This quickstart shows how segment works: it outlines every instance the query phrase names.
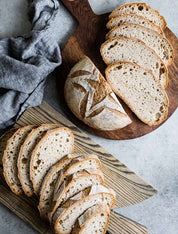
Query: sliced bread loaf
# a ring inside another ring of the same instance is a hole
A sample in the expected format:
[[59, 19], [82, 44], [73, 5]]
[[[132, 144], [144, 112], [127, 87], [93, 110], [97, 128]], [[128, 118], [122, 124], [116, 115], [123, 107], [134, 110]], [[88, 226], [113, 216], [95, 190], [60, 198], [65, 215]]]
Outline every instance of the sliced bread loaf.
[[69, 74], [65, 84], [65, 98], [67, 103], [69, 107], [76, 117], [83, 121], [86, 124], [94, 128], [102, 130], [113, 130], [125, 127], [132, 122], [121, 105], [110, 87], [93, 63], [88, 57], [85, 57], [81, 60], [74, 66]]
[[167, 66], [171, 64], [172, 63], [174, 58], [174, 54], [173, 49], [169, 41], [164, 37], [157, 32], [153, 30], [137, 24], [133, 24], [129, 23], [130, 24], [125, 24], [118, 27], [113, 28], [106, 36], [106, 39], [110, 39], [116, 37], [122, 37], [133, 38], [138, 39], [142, 41], [151, 48], [159, 55], [162, 60]]
[[30, 132], [35, 126], [30, 125], [22, 128], [19, 128], [12, 136], [7, 142], [6, 149], [4, 150], [3, 161], [3, 173], [6, 181], [11, 190], [16, 194], [19, 195], [21, 194], [23, 190], [22, 190], [20, 182], [18, 178], [18, 175], [17, 162], [20, 150], [20, 148], [27, 136]]
[[54, 228], [56, 233], [65, 234], [63, 233], [67, 234], [71, 233], [73, 226], [77, 220], [77, 218], [83, 214], [87, 209], [95, 205], [100, 203], [105, 204], [110, 208], [108, 209], [112, 209], [115, 203], [115, 194], [112, 190], [108, 189], [103, 186], [99, 185], [101, 186], [93, 186], [90, 188], [83, 191], [83, 194], [80, 193], [78, 197], [77, 194], [75, 197], [71, 198], [59, 208], [57, 210], [53, 218]]
[[159, 56], [149, 47], [143, 42], [137, 39], [129, 38], [115, 37], [117, 38], [110, 39], [103, 43], [101, 47], [101, 54], [103, 59], [106, 64], [111, 64], [117, 62], [123, 61], [136, 63], [143, 67], [144, 67], [152, 71], [157, 79], [158, 79], [163, 87], [166, 87], [168, 82], [168, 74], [167, 69], [165, 65]]
[[30, 161], [33, 150], [38, 142], [39, 142], [41, 138], [46, 132], [46, 131], [59, 127], [59, 125], [55, 124], [44, 124], [39, 127], [35, 129], [33, 129], [29, 135], [28, 135], [23, 144], [21, 147], [18, 159], [18, 165], [17, 163], [18, 169], [18, 177], [22, 186], [22, 188], [24, 192], [27, 196], [32, 196], [34, 191], [33, 192], [33, 187], [32, 183], [30, 179]]
[[2, 165], [2, 160], [5, 148], [6, 148], [7, 142], [17, 130], [16, 128], [13, 128], [3, 134], [0, 138], [0, 165]]
[[161, 28], [149, 20], [142, 16], [134, 14], [126, 14], [122, 15], [117, 16], [119, 17], [111, 18], [109, 21], [106, 26], [109, 29], [113, 29], [111, 28], [117, 27], [121, 25], [131, 23], [138, 24], [151, 29], [158, 32], [160, 34], [164, 35], [164, 34]]
[[120, 15], [129, 14], [134, 14], [142, 16], [149, 20], [163, 29], [165, 29], [167, 24], [163, 16], [156, 10], [152, 8], [148, 5], [146, 3], [142, 3], [134, 2], [136, 3], [131, 3], [125, 4], [121, 6], [116, 9], [109, 15], [109, 19], [114, 18]]
[[73, 134], [71, 130], [67, 128], [56, 128], [56, 129], [48, 131], [42, 138], [39, 142], [34, 149], [31, 157], [30, 168], [30, 177], [33, 185], [34, 191], [37, 195], [39, 194], [43, 179], [46, 174], [52, 165], [53, 165], [63, 157], [67, 154], [72, 153], [73, 153], [74, 147], [74, 138]]
[[79, 217], [75, 223], [73, 228], [71, 234], [91, 234], [95, 233], [100, 234], [105, 234], [107, 230], [109, 222], [110, 215], [110, 211], [107, 205], [101, 203], [93, 206], [88, 209]]
[[59, 194], [59, 189], [63, 182], [63, 181], [67, 180], [68, 177], [80, 171], [86, 170], [90, 172], [91, 175], [92, 173], [92, 172], [96, 173], [96, 170], [100, 170], [101, 172], [101, 165], [100, 161], [97, 156], [96, 156], [92, 154], [88, 155], [83, 155], [83, 156], [72, 159], [72, 161], [62, 170], [61, 171], [56, 183], [54, 193], [53, 202], [51, 206], [51, 209], [49, 213], [49, 217], [53, 217], [54, 214], [61, 201]]
[[155, 125], [159, 124], [166, 119], [168, 111], [168, 99], [165, 90], [161, 86], [152, 73], [148, 70], [147, 70], [136, 64], [127, 62], [119, 62], [109, 66], [106, 70], [106, 77], [114, 91], [118, 96], [124, 100], [124, 101], [131, 109], [137, 116], [140, 120], [149, 125]]
[[38, 208], [40, 212], [40, 214], [43, 219], [47, 219], [48, 217], [48, 213], [51, 206], [52, 201], [53, 197], [53, 194], [57, 178], [58, 178], [60, 171], [66, 167], [71, 161], [72, 159], [76, 157], [80, 157], [82, 155], [76, 154], [69, 154], [63, 158], [57, 163], [53, 166], [52, 166], [44, 178], [41, 188], [40, 193], [40, 198]]

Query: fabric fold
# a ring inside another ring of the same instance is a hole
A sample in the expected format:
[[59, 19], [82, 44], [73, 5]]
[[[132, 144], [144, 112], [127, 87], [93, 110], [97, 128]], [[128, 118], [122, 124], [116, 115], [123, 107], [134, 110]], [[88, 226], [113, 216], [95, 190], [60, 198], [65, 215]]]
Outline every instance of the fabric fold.
[[0, 128], [1, 130], [13, 124], [25, 110], [29, 107], [37, 106], [41, 103], [43, 96], [45, 82], [46, 78], [55, 68], [61, 64], [61, 56], [60, 49], [50, 29], [51, 26], [54, 21], [56, 14], [59, 9], [59, 2], [56, 0], [34, 0], [29, 2], [28, 12], [32, 28], [31, 32], [27, 35], [16, 37], [7, 38], [0, 40]]

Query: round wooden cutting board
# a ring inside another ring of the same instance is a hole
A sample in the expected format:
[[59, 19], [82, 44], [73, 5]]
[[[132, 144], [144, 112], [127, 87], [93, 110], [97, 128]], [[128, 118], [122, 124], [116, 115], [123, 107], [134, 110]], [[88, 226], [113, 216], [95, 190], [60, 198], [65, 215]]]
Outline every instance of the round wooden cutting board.
[[[108, 19], [108, 14], [100, 15], [95, 15], [89, 5], [88, 0], [76, 0], [74, 1], [62, 0], [63, 3], [77, 20], [79, 22], [79, 26], [72, 36], [71, 36], [63, 49], [62, 54], [62, 64], [56, 72], [57, 80], [57, 84], [59, 95], [59, 102], [68, 118], [74, 122], [78, 126], [95, 135], [105, 138], [118, 140], [131, 139], [139, 137], [149, 133], [160, 127], [161, 124], [156, 126], [149, 126], [140, 121], [132, 111], [118, 98], [121, 103], [129, 116], [132, 120], [132, 123], [124, 128], [118, 130], [112, 131], [102, 131], [91, 128], [84, 124], [75, 117], [70, 111], [67, 107], [64, 99], [63, 90], [64, 84], [67, 76], [69, 72], [73, 65], [79, 61], [86, 54], [95, 64], [99, 69], [103, 75], [106, 68], [106, 66], [102, 60], [100, 53], [100, 45], [104, 42], [106, 33], [107, 33], [106, 26]], [[176, 109], [178, 105], [178, 40], [174, 34], [166, 27], [165, 34], [171, 43], [174, 49], [175, 55], [174, 63], [168, 67], [169, 73], [169, 81], [168, 86], [166, 89], [169, 99], [169, 106], [168, 115], [167, 119], [173, 114]], [[164, 124], [165, 120], [162, 124]]]

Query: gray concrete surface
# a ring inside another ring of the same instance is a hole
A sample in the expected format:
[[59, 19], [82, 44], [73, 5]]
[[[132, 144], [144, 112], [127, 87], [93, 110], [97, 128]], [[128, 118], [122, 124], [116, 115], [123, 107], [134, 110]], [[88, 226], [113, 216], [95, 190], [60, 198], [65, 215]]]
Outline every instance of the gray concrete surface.
[[[178, 234], [178, 113], [177, 109], [170, 119], [162, 127], [147, 135], [133, 140], [121, 141], [113, 141], [100, 138], [89, 134], [91, 138], [101, 145], [145, 180], [159, 190], [157, 195], [139, 204], [133, 206], [117, 209], [119, 213], [149, 227], [149, 234]], [[30, 29], [26, 14], [26, 0], [0, 0], [0, 38], [8, 36], [19, 35], [28, 32]], [[29, 234], [36, 233], [30, 226], [26, 224], [4, 206], [0, 204], [0, 234]], [[54, 29], [56, 33], [56, 38], [62, 46], [78, 25], [62, 5], [54, 25]], [[154, 1], [146, 1], [153, 7], [159, 10], [167, 20], [169, 28], [178, 36], [178, 19], [177, 15], [178, 9], [178, 0], [156, 0]], [[51, 76], [47, 81], [44, 99], [62, 113], [58, 99], [54, 76]], [[90, 0], [90, 3], [95, 13], [100, 14], [111, 10], [115, 7], [127, 1], [119, 0]]]

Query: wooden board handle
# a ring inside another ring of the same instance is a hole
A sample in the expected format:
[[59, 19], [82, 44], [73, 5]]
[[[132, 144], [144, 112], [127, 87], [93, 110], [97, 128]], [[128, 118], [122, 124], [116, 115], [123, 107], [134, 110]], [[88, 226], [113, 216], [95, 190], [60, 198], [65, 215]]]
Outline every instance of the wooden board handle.
[[[93, 12], [89, 3], [88, 0], [61, 0], [61, 1], [66, 7], [70, 12], [80, 23], [85, 22], [83, 23], [87, 22], [87, 19], [89, 19], [94, 16], [95, 16], [94, 12]], [[82, 19], [85, 18], [85, 20]]]

